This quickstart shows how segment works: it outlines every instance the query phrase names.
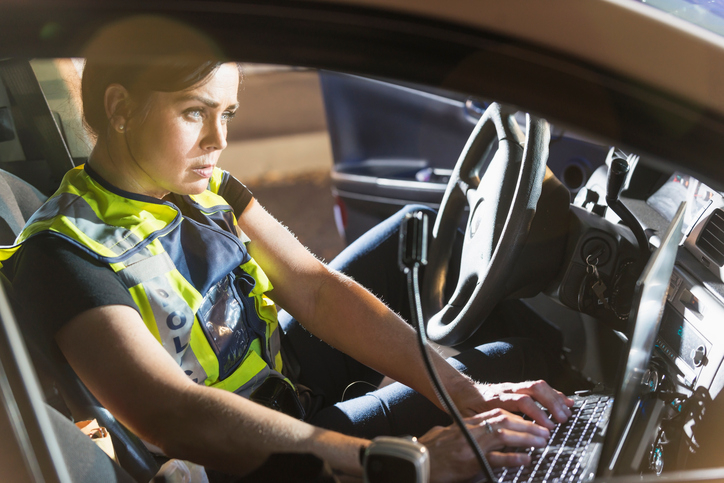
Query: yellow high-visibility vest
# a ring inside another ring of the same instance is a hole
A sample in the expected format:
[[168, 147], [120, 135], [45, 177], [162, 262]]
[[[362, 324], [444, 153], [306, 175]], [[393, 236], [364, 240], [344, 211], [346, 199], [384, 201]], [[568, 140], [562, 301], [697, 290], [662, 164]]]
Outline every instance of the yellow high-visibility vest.
[[173, 202], [124, 192], [112, 186], [87, 167], [80, 166], [66, 173], [59, 189], [30, 219], [13, 246], [0, 249], [0, 262], [6, 262], [30, 237], [49, 234], [66, 239], [110, 267], [121, 278], [137, 305], [147, 328], [190, 378], [197, 383], [224, 389], [248, 397], [267, 377], [283, 377], [276, 306], [265, 294], [273, 288], [265, 273], [249, 255], [245, 245], [249, 241], [238, 226], [232, 208], [217, 194], [228, 173], [216, 168], [206, 191], [198, 195], [173, 195]]

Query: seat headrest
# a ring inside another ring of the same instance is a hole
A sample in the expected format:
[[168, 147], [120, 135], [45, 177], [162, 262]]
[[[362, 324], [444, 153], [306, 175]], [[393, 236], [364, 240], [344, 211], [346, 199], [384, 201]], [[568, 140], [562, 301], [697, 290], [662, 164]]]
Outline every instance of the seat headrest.
[[11, 245], [24, 226], [27, 220], [48, 198], [31, 185], [20, 178], [6, 171], [0, 169], [0, 245]]

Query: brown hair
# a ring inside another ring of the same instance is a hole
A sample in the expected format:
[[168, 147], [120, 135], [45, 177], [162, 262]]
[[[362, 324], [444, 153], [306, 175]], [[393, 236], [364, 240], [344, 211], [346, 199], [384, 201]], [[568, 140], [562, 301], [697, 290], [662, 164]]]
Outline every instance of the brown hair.
[[125, 65], [109, 64], [87, 61], [83, 74], [82, 85], [83, 119], [95, 135], [102, 136], [108, 126], [109, 120], [105, 110], [104, 100], [106, 88], [112, 84], [119, 84], [126, 88], [137, 104], [137, 108], [125, 114], [128, 118], [147, 109], [151, 93], [155, 91], [166, 92], [178, 92], [205, 82], [218, 70], [222, 63], [217, 61], [179, 63], [172, 65], [157, 63], [150, 65]]
[[83, 72], [81, 90], [85, 123], [96, 136], [104, 136], [110, 122], [105, 110], [105, 92], [109, 85], [118, 84], [126, 88], [133, 99], [135, 105], [123, 114], [129, 118], [150, 108], [150, 102], [152, 92], [178, 92], [207, 82], [224, 62], [213, 42], [196, 30], [179, 22], [159, 17], [142, 16], [129, 18], [106, 27], [98, 33], [85, 51], [86, 63]]

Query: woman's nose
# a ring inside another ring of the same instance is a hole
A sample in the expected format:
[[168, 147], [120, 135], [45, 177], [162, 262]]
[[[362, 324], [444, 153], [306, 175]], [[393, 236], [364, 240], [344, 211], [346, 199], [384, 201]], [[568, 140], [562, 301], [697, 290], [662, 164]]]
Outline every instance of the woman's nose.
[[201, 142], [201, 147], [206, 150], [222, 150], [226, 148], [227, 144], [226, 136], [227, 134], [226, 125], [219, 118], [208, 125]]

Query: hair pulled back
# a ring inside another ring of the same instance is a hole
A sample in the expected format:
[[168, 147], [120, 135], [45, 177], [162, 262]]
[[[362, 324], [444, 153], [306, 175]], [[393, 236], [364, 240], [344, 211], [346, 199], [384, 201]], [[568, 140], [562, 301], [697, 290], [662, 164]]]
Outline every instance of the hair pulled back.
[[85, 123], [96, 136], [103, 137], [109, 125], [109, 117], [105, 109], [105, 93], [109, 85], [118, 84], [126, 88], [134, 102], [134, 107], [128, 106], [126, 111], [121, 113], [128, 118], [146, 109], [153, 92], [178, 92], [207, 82], [223, 63], [214, 45], [209, 39], [190, 27], [165, 18], [144, 16], [130, 18], [104, 28], [90, 43], [85, 52], [86, 61], [82, 77], [81, 92]]

